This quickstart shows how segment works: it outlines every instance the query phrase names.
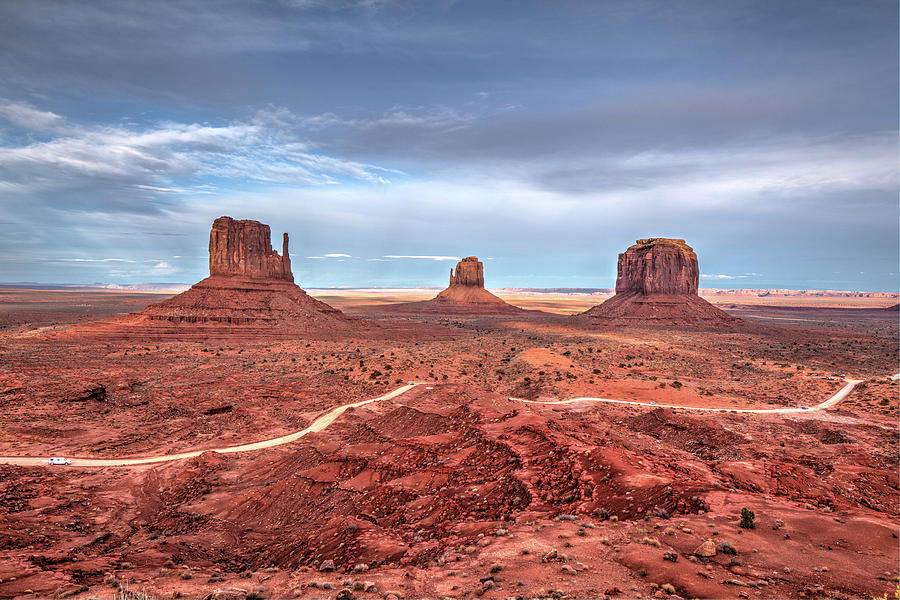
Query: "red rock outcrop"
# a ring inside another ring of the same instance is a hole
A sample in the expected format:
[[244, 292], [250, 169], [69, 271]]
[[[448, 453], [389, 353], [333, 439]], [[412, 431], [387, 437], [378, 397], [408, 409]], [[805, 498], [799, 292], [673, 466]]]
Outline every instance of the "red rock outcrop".
[[288, 249], [288, 234], [283, 234], [283, 252], [281, 256], [271, 248], [269, 226], [252, 220], [237, 220], [220, 216], [212, 225], [209, 242], [210, 275], [184, 292], [131, 315], [120, 318], [112, 324], [119, 333], [141, 337], [149, 337], [177, 335], [182, 338], [201, 338], [240, 335], [244, 336], [287, 337], [310, 334], [328, 337], [367, 327], [366, 322], [345, 316], [342, 312], [309, 296], [293, 282]]
[[484, 284], [483, 263], [478, 260], [476, 256], [471, 256], [463, 259], [458, 263], [455, 271], [451, 268], [450, 272], [449, 287], [460, 286], [474, 286], [484, 288]]
[[682, 239], [656, 238], [641, 239], [618, 256], [618, 269], [616, 287], [616, 293], [635, 292], [643, 294], [685, 294], [697, 296], [698, 292], [699, 270], [697, 257], [692, 248]]
[[483, 264], [475, 255], [460, 260], [455, 269], [451, 269], [450, 274], [449, 286], [431, 300], [399, 304], [388, 308], [391, 312], [465, 315], [490, 315], [519, 314], [527, 311], [509, 304], [484, 288]]
[[604, 302], [575, 317], [575, 319], [593, 325], [619, 326], [626, 325], [679, 326], [721, 328], [741, 322], [698, 296], [699, 269], [697, 257], [692, 248], [682, 239], [658, 238], [640, 239], [618, 257], [616, 295]]
[[235, 220], [226, 216], [215, 219], [210, 233], [209, 246], [209, 265], [210, 275], [241, 276], [256, 279], [269, 279], [293, 281], [288, 248], [288, 233], [283, 233], [283, 251], [281, 256], [271, 247], [271, 235], [269, 226], [253, 220]]

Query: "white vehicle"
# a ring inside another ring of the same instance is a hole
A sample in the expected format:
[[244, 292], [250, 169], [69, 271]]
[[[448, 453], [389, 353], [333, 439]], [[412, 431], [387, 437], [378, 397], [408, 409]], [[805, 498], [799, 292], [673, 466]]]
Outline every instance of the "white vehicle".
[[71, 460], [67, 458], [59, 457], [53, 457], [48, 460], [48, 465], [71, 465]]

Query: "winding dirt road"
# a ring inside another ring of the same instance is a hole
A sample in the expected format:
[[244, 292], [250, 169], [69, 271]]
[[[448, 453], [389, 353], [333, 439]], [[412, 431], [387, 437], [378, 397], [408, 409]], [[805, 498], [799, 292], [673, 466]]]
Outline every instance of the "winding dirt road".
[[670, 408], [684, 410], [711, 412], [766, 414], [806, 413], [829, 408], [839, 403], [863, 380], [853, 380], [847, 379], [845, 386], [824, 402], [812, 407], [765, 409], [745, 409], [723, 408], [695, 407], [644, 402], [587, 397], [582, 397], [565, 400], [555, 400], [543, 401], [514, 398], [509, 399], [528, 403], [553, 405], [569, 404], [581, 402], [600, 402], [644, 406], [656, 408]]
[[[293, 442], [310, 433], [322, 431], [349, 409], [397, 397], [417, 386], [426, 384], [422, 382], [411, 382], [379, 397], [338, 406], [327, 411], [312, 421], [310, 425], [299, 431], [283, 436], [249, 444], [146, 457], [103, 459], [71, 458], [71, 467], [132, 467], [196, 457], [205, 452], [230, 453], [244, 452], [273, 447]], [[848, 379], [846, 385], [828, 399], [817, 405], [805, 408], [747, 409], [693, 407], [588, 397], [583, 397], [564, 400], [537, 401], [510, 397], [510, 400], [531, 404], [556, 405], [565, 405], [583, 402], [610, 403], [694, 411], [762, 414], [810, 413], [833, 407], [846, 398], [861, 380]], [[0, 457], [0, 464], [10, 464], [24, 466], [48, 466], [48, 457], [14, 456], [12, 457]], [[900, 379], [900, 373], [890, 376], [892, 380]]]

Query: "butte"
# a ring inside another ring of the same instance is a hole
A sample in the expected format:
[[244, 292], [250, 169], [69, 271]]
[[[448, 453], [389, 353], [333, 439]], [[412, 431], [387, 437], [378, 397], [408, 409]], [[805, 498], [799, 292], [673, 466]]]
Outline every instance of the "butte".
[[308, 335], [318, 338], [329, 338], [368, 328], [369, 323], [343, 315], [341, 311], [311, 297], [294, 283], [288, 248], [288, 233], [283, 234], [282, 255], [272, 249], [269, 226], [253, 220], [237, 220], [224, 216], [214, 220], [209, 239], [209, 276], [182, 293], [137, 312], [96, 326], [106, 329], [106, 334], [142, 337], [172, 337], [187, 339], [228, 336], [275, 338], [290, 338]]
[[448, 315], [458, 316], [473, 315], [518, 315], [530, 312], [510, 304], [488, 291], [484, 287], [484, 265], [474, 255], [463, 259], [457, 263], [455, 270], [451, 268], [448, 287], [439, 293], [435, 298], [425, 301], [405, 303], [387, 307], [391, 311], [412, 314]]
[[698, 296], [699, 268], [696, 253], [681, 239], [649, 238], [639, 240], [618, 257], [616, 292], [613, 297], [572, 318], [588, 324], [619, 326], [627, 325], [676, 326], [707, 328], [729, 328], [742, 321], [717, 308]]

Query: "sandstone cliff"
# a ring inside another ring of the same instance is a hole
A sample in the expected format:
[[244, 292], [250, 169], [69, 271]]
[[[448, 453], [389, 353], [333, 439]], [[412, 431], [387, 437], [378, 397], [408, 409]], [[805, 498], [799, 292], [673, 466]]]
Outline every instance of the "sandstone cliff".
[[618, 257], [616, 293], [634, 292], [645, 294], [653, 293], [698, 295], [699, 270], [697, 257], [692, 248], [681, 239], [657, 238], [640, 239]]
[[476, 256], [471, 256], [463, 259], [457, 264], [455, 271], [451, 269], [450, 274], [449, 287], [460, 286], [472, 286], [484, 288], [484, 284], [483, 263], [478, 260]]
[[210, 275], [241, 276], [256, 279], [268, 279], [293, 281], [288, 248], [288, 233], [283, 233], [283, 251], [281, 256], [271, 248], [271, 235], [269, 226], [253, 220], [235, 220], [226, 216], [215, 219], [210, 233], [209, 246], [209, 263]]

